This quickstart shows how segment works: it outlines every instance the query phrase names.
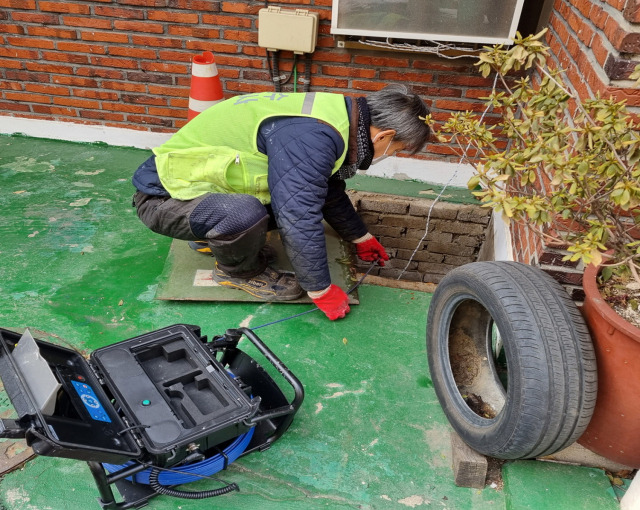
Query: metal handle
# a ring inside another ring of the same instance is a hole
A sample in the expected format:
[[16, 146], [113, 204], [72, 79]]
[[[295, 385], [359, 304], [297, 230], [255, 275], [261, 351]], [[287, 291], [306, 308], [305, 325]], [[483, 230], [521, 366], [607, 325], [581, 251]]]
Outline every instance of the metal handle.
[[246, 328], [228, 329], [225, 334], [214, 338], [211, 343], [214, 350], [221, 350], [226, 351], [221, 360], [224, 365], [225, 357], [235, 350], [241, 338], [244, 334], [258, 350], [278, 371], [294, 390], [294, 396], [288, 404], [266, 411], [258, 416], [253, 416], [242, 421], [244, 424], [250, 427], [267, 420], [279, 418], [275, 427], [265, 440], [259, 445], [246, 450], [243, 456], [256, 450], [265, 450], [275, 441], [282, 436], [291, 424], [295, 414], [301, 405], [304, 398], [304, 390], [301, 383], [286, 366], [251, 329]]
[[254, 424], [266, 419], [278, 417], [287, 414], [294, 414], [300, 406], [304, 398], [304, 390], [302, 384], [297, 378], [286, 366], [266, 345], [250, 328], [238, 328], [236, 331], [246, 336], [260, 352], [278, 371], [294, 390], [294, 396], [289, 405], [280, 407], [272, 410], [258, 417], [255, 417], [248, 421], [249, 424]]

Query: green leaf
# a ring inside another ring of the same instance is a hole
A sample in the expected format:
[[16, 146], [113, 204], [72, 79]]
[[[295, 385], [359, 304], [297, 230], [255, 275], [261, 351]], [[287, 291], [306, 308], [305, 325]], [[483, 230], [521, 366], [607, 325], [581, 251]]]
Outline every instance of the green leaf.
[[491, 72], [492, 70], [490, 65], [488, 64], [482, 64], [479, 68], [481, 75], [485, 78], [487, 78]]
[[[536, 34], [531, 36], [529, 36], [529, 40], [532, 41], [539, 41], [547, 33], [548, 29], [549, 28], [545, 28]], [[636, 70], [640, 70], [640, 63], [636, 68]]]
[[506, 200], [502, 202], [502, 206], [505, 214], [508, 218], [512, 218], [513, 216], [513, 209], [509, 203]]
[[630, 200], [630, 194], [628, 189], [624, 189], [619, 203], [620, 206], [625, 206], [629, 204]]
[[469, 180], [467, 184], [468, 189], [470, 190], [474, 190], [479, 185], [480, 181], [480, 176], [478, 175], [473, 175]]
[[578, 174], [582, 176], [586, 175], [589, 170], [589, 164], [587, 161], [583, 161], [578, 165], [577, 170]]
[[605, 265], [602, 269], [600, 274], [602, 282], [606, 282], [607, 281], [613, 276], [614, 272], [614, 267]]

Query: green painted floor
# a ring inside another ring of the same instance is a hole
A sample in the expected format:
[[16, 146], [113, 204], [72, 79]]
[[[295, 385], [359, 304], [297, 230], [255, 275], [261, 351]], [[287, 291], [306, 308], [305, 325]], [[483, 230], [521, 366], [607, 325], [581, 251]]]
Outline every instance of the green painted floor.
[[[258, 508], [265, 510], [329, 508], [391, 509], [423, 508], [478, 509], [528, 508], [539, 509], [617, 509], [616, 497], [603, 471], [534, 462], [517, 462], [504, 465], [505, 488], [465, 489], [453, 485], [449, 428], [432, 388], [427, 368], [424, 334], [430, 294], [365, 285], [359, 289], [359, 302], [345, 320], [330, 322], [319, 312], [260, 329], [257, 333], [303, 382], [307, 397], [290, 430], [266, 452], [252, 454], [232, 464], [222, 477], [239, 484], [240, 492], [210, 500], [190, 501], [158, 496], [150, 503], [153, 509]], [[131, 205], [131, 173], [149, 154], [142, 150], [0, 136], [0, 327], [29, 328], [46, 332], [83, 353], [175, 323], [199, 324], [210, 337], [236, 326], [257, 326], [310, 309], [308, 304], [274, 304], [167, 301], [153, 299], [172, 241], [149, 232], [138, 220]], [[39, 456], [0, 479], [0, 506], [7, 510], [99, 508], [96, 489], [85, 463]], [[197, 482], [186, 489], [213, 489], [209, 482]]]

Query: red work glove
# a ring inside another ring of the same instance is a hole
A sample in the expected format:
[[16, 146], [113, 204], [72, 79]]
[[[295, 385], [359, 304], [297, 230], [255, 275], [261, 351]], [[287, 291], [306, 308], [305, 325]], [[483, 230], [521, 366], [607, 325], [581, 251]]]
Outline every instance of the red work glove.
[[384, 261], [389, 261], [389, 256], [382, 245], [373, 236], [363, 242], [356, 243], [356, 251], [359, 258], [364, 261], [377, 261], [380, 266], [385, 266]]
[[340, 318], [344, 318], [347, 313], [349, 313], [350, 309], [348, 302], [348, 295], [339, 287], [333, 284], [331, 284], [328, 291], [316, 298], [311, 297], [313, 301], [319, 309], [323, 311], [330, 320], [335, 320]]

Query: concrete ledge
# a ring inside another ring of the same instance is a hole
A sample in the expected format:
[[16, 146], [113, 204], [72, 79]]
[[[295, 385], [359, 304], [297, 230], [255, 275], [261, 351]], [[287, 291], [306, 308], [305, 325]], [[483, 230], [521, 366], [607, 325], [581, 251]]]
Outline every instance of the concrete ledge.
[[547, 456], [538, 458], [538, 460], [545, 461], [550, 461], [590, 467], [601, 468], [614, 473], [625, 471], [634, 471], [634, 468], [627, 466], [605, 458], [585, 448], [577, 443], [573, 443], [572, 445], [554, 454]]

